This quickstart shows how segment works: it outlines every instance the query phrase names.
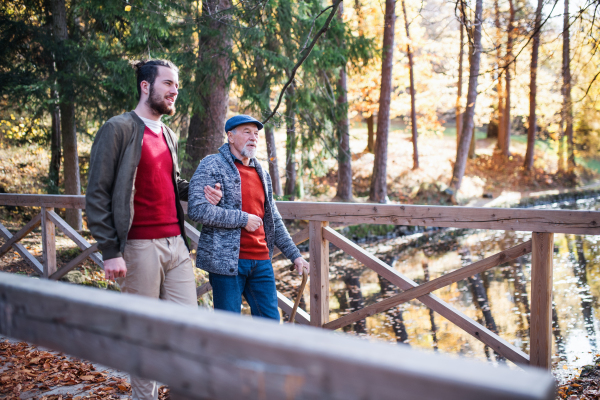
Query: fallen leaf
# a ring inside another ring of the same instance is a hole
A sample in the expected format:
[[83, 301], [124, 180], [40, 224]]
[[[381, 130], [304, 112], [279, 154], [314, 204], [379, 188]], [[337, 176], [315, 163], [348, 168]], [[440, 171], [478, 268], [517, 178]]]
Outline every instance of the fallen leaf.
[[86, 376], [82, 376], [79, 378], [86, 381], [90, 381], [94, 379], [95, 377], [92, 375], [84, 375]]

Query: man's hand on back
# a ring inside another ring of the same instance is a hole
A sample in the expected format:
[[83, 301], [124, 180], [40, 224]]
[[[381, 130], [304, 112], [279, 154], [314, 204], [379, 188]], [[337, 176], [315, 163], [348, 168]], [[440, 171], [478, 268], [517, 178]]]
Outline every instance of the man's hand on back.
[[247, 224], [244, 228], [249, 232], [253, 232], [260, 227], [263, 223], [262, 219], [256, 215], [252, 214], [248, 214], [248, 220]]
[[117, 278], [126, 276], [127, 268], [124, 260], [121, 256], [116, 258], [110, 259], [104, 261], [105, 278], [108, 279], [113, 280]]
[[221, 187], [220, 183], [216, 183], [215, 188], [213, 188], [209, 186], [208, 185], [204, 187], [204, 191], [205, 197], [208, 201], [209, 203], [213, 205], [217, 205], [220, 201], [222, 197], [222, 194]]
[[305, 273], [309, 274], [309, 264], [303, 257], [299, 257], [294, 260], [294, 265], [296, 269], [296, 270], [301, 276], [305, 271]]

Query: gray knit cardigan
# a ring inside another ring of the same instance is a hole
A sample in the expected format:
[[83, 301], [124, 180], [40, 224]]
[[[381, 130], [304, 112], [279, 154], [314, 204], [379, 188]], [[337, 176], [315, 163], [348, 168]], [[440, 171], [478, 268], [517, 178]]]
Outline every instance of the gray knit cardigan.
[[[230, 144], [226, 143], [219, 148], [219, 154], [209, 155], [202, 160], [192, 178], [189, 185], [188, 217], [203, 224], [197, 250], [196, 266], [209, 272], [224, 275], [237, 275], [241, 229], [246, 226], [248, 219], [248, 213], [242, 211], [241, 180], [239, 173], [229, 148]], [[272, 195], [272, 185], [270, 176], [261, 166], [256, 159], [252, 160], [262, 182], [265, 193], [265, 213], [263, 221], [267, 244], [269, 251], [269, 256], [272, 257], [274, 246], [278, 247], [286, 257], [292, 261], [301, 256], [299, 251], [293, 242], [283, 222]], [[224, 196], [216, 206], [209, 203], [204, 195], [204, 188], [207, 184], [213, 188], [218, 181]]]

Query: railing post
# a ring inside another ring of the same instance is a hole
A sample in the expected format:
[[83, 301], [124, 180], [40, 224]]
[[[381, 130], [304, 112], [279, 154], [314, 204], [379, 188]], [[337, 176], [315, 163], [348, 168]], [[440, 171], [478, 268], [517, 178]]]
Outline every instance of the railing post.
[[310, 274], [310, 325], [320, 327], [329, 321], [329, 242], [323, 238], [323, 228], [329, 224], [325, 221], [309, 221], [309, 230]]
[[552, 342], [551, 323], [552, 325], [552, 296], [553, 274], [553, 233], [544, 233], [532, 232], [532, 261], [531, 284], [530, 349], [530, 365], [539, 367], [550, 370], [551, 364]]
[[55, 223], [49, 219], [47, 212], [55, 210], [52, 208], [48, 208], [42, 207], [41, 210], [42, 217], [41, 221], [42, 237], [43, 259], [43, 277], [47, 279], [57, 270], [56, 255], [55, 232]]

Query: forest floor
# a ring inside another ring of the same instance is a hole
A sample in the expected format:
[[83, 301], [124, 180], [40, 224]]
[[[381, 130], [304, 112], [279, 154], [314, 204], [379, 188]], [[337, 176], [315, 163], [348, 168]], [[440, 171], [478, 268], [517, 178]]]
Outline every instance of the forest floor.
[[[7, 338], [0, 338], [0, 398], [90, 399], [95, 398], [111, 399], [128, 397], [129, 389], [125, 374]], [[536, 148], [534, 170], [527, 175], [522, 167], [525, 148], [522, 140], [514, 140], [511, 149], [512, 155], [507, 161], [494, 151], [495, 142], [481, 137], [477, 142], [477, 158], [469, 160], [458, 200], [463, 205], [487, 206], [519, 201], [526, 197], [571, 190], [584, 186], [591, 187], [600, 182], [600, 173], [579, 166], [572, 175], [562, 176], [556, 174], [558, 160], [556, 154], [542, 142]], [[413, 204], [450, 204], [450, 197], [444, 192], [450, 180], [456, 149], [456, 139], [453, 135], [427, 136], [420, 138], [419, 157], [420, 169], [412, 169], [412, 146], [409, 135], [401, 129], [391, 131], [388, 164], [388, 192], [390, 201]], [[45, 193], [49, 154], [45, 147], [32, 144], [26, 146], [0, 147], [0, 193]], [[353, 174], [355, 201], [367, 201], [374, 155], [364, 151], [366, 144], [366, 129], [357, 127], [352, 130]], [[322, 172], [310, 178], [305, 170], [303, 201], [330, 201], [335, 197], [336, 175], [335, 162], [330, 162]], [[104, 279], [103, 271], [88, 259], [64, 278], [69, 282], [114, 290], [118, 290], [115, 284]], [[39, 211], [29, 207], [0, 207], [0, 222], [14, 233]], [[599, 374], [570, 381], [559, 393], [562, 398], [583, 399], [597, 389]], [[35, 271], [13, 251], [0, 257], [0, 271], [35, 276]], [[79, 253], [78, 247], [57, 230], [57, 260], [59, 268]], [[290, 298], [299, 281], [283, 267], [278, 267], [276, 273], [280, 283], [277, 288]], [[41, 233], [39, 227], [20, 242], [33, 254], [41, 260]], [[80, 142], [82, 188], [85, 188], [91, 142]], [[264, 164], [266, 150], [261, 142], [258, 155]], [[84, 222], [83, 236], [89, 241], [93, 240]], [[201, 271], [197, 273], [197, 283], [201, 284], [207, 280]], [[208, 293], [201, 301], [206, 306], [212, 306]], [[161, 399], [168, 396], [167, 388], [161, 388]], [[278, 143], [285, 143], [284, 137], [276, 137]], [[584, 379], [593, 376], [593, 385]], [[278, 148], [279, 155], [285, 154], [284, 148]], [[276, 135], [285, 135], [279, 130]]]

